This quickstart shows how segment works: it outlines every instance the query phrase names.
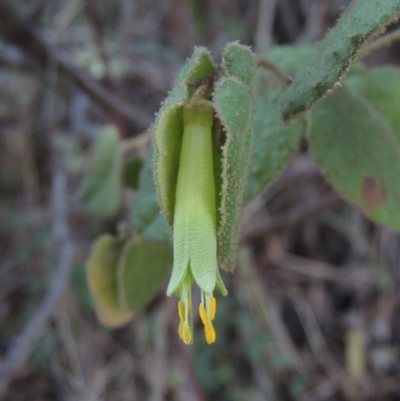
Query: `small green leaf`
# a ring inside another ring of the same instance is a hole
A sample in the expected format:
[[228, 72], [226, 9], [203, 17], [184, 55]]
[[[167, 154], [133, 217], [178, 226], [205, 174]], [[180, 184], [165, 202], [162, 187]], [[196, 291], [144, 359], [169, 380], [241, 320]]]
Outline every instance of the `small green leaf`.
[[356, 82], [353, 80], [349, 80], [350, 87], [370, 102], [389, 125], [400, 142], [400, 73], [397, 69], [389, 67], [384, 67], [375, 69], [363, 75], [358, 76]]
[[133, 312], [121, 306], [120, 307], [117, 286], [117, 270], [119, 258], [122, 248], [122, 244], [116, 239], [109, 235], [103, 235], [94, 244], [89, 258], [86, 265], [87, 279], [90, 291], [94, 300], [95, 308], [98, 319], [104, 325], [111, 327], [117, 327], [126, 324], [133, 316]]
[[314, 103], [326, 95], [340, 80], [347, 71], [361, 48], [370, 38], [379, 33], [390, 23], [398, 18], [400, 11], [400, 0], [377, 0], [373, 1], [359, 0], [354, 0], [335, 26], [319, 44], [315, 55], [309, 59], [308, 63], [300, 70], [292, 84], [283, 95], [281, 104], [282, 108], [282, 117], [286, 122], [312, 107]]
[[400, 170], [400, 145], [389, 126], [369, 103], [361, 98], [342, 88], [320, 103], [314, 110], [312, 114], [312, 125], [310, 133], [310, 149], [317, 163], [328, 179], [341, 194], [361, 208], [368, 217], [393, 229], [400, 231], [400, 188], [399, 184]]
[[157, 201], [155, 185], [153, 179], [153, 152], [149, 151], [144, 165], [141, 170], [139, 180], [139, 186], [135, 196], [133, 208], [132, 223], [134, 227], [144, 240], [151, 242], [159, 242], [163, 243], [171, 241], [170, 231], [162, 215], [161, 214], [160, 207]]
[[246, 187], [245, 202], [249, 201], [255, 196], [266, 188], [277, 176], [298, 148], [300, 138], [305, 128], [305, 123], [303, 119], [284, 125], [280, 120], [280, 116], [278, 107], [279, 97], [282, 92], [281, 87], [275, 87], [265, 91], [256, 101], [255, 110], [253, 117], [253, 142]]
[[144, 242], [136, 238], [128, 242], [124, 248], [118, 266], [118, 289], [120, 305], [134, 312], [136, 312], [143, 307], [154, 297], [172, 266], [172, 247], [168, 244], [157, 245]]
[[112, 215], [117, 212], [120, 206], [122, 199], [121, 170], [122, 170], [120, 149], [118, 135], [116, 130], [113, 126], [108, 126], [101, 131], [96, 138], [92, 163], [89, 170], [82, 183], [81, 188], [82, 197], [89, 210], [94, 214], [101, 216], [107, 216]]
[[123, 184], [127, 187], [131, 189], [136, 190], [139, 184], [139, 177], [141, 169], [143, 165], [143, 161], [136, 157], [135, 157], [128, 160], [124, 165], [122, 174]]

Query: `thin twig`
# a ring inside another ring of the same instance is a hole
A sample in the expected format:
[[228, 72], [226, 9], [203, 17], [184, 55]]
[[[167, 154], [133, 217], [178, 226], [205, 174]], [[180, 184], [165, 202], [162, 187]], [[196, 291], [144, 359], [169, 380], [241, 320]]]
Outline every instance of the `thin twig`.
[[257, 67], [262, 68], [274, 74], [279, 81], [286, 85], [290, 85], [292, 83], [292, 79], [291, 78], [286, 76], [276, 65], [265, 59], [261, 59], [257, 61]]
[[392, 32], [382, 36], [365, 46], [360, 52], [358, 56], [359, 60], [365, 57], [371, 53], [381, 48], [385, 47], [389, 45], [393, 42], [397, 40], [400, 40], [400, 28]]
[[66, 183], [67, 179], [65, 170], [58, 166], [53, 178], [54, 235], [59, 244], [58, 269], [51, 283], [47, 294], [38, 308], [36, 313], [28, 323], [24, 329], [17, 337], [9, 350], [5, 356], [0, 368], [0, 399], [3, 398], [13, 377], [23, 366], [26, 362], [33, 347], [46, 328], [50, 318], [67, 287], [73, 259], [74, 250], [67, 222], [66, 204], [67, 192]]
[[139, 125], [142, 128], [146, 127], [152, 122], [152, 116], [144, 111], [139, 109], [132, 105], [127, 103], [111, 93], [102, 85], [95, 80], [83, 70], [73, 65], [68, 58], [57, 49], [46, 42], [38, 30], [21, 17], [14, 9], [8, 0], [2, 0], [0, 3], [0, 33], [4, 39], [27, 52], [43, 66], [48, 65], [49, 58], [55, 61], [56, 66], [60, 71], [60, 73], [72, 80], [80, 89], [88, 94], [92, 99], [105, 108], [116, 112], [135, 125]]
[[263, 54], [268, 48], [271, 42], [272, 31], [275, 14], [276, 4], [277, 6], [277, 0], [260, 0], [259, 5], [257, 24], [257, 28], [255, 38], [255, 49], [257, 54]]

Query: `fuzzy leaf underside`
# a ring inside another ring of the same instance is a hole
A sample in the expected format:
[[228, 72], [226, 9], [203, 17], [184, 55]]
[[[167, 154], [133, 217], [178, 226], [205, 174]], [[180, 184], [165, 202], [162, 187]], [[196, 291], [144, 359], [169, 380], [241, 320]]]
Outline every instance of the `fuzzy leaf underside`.
[[397, 19], [400, 13], [400, 0], [376, 0], [372, 1], [360, 0], [354, 0], [341, 17], [337, 24], [318, 45], [316, 53], [299, 72], [293, 82], [283, 95], [281, 103], [282, 119], [288, 121], [312, 107], [315, 103], [326, 95], [341, 79], [348, 69], [363, 45], [372, 37], [382, 32], [387, 25]]
[[111, 327], [117, 327], [126, 324], [133, 316], [133, 312], [123, 307], [119, 304], [117, 284], [117, 272], [119, 256], [122, 249], [122, 244], [110, 235], [102, 235], [94, 244], [89, 258], [86, 265], [86, 271], [89, 288], [94, 302], [97, 317], [103, 325]]
[[312, 124], [310, 132], [310, 149], [316, 161], [328, 180], [343, 196], [357, 205], [369, 218], [400, 232], [400, 188], [399, 184], [400, 170], [400, 144], [390, 127], [373, 107], [365, 100], [346, 89], [342, 88], [316, 106], [312, 113]]
[[153, 129], [153, 141], [155, 149], [155, 179], [157, 182], [158, 193], [160, 205], [168, 224], [172, 226], [175, 201], [175, 191], [179, 165], [179, 161], [183, 130], [182, 105], [188, 100], [189, 96], [193, 91], [193, 84], [213, 73], [215, 68], [207, 50], [203, 48], [196, 48], [192, 56], [184, 65], [179, 74], [173, 89], [163, 104], [157, 116]]
[[118, 286], [119, 304], [135, 313], [143, 307], [154, 297], [172, 266], [172, 247], [168, 244], [153, 244], [145, 242], [136, 238], [128, 242], [123, 249], [119, 263], [117, 276]]
[[171, 241], [170, 231], [161, 213], [159, 204], [157, 200], [156, 191], [153, 176], [153, 152], [149, 150], [145, 163], [140, 173], [139, 182], [139, 187], [134, 200], [132, 223], [134, 227], [144, 240], [151, 242], [156, 242], [165, 243]]
[[117, 212], [122, 200], [122, 181], [121, 177], [122, 171], [122, 165], [119, 140], [117, 130], [110, 126], [103, 129], [97, 137], [95, 142], [92, 163], [81, 185], [81, 192], [83, 200], [91, 212], [96, 215], [103, 216], [110, 216]]

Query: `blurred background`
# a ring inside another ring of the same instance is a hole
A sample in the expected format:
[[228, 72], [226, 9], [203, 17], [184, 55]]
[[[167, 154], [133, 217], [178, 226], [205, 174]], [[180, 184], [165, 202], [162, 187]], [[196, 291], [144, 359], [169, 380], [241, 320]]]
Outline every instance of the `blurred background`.
[[[153, 116], [173, 84], [175, 75], [196, 45], [208, 46], [216, 59], [227, 42], [237, 40], [252, 46], [260, 56], [272, 44], [307, 44], [321, 39], [349, 2], [343, 0], [0, 0], [0, 398], [9, 401], [96, 401], [167, 400], [185, 401], [400, 400], [400, 236], [370, 222], [354, 207], [342, 200], [329, 186], [308, 155], [305, 141], [278, 180], [245, 209], [239, 267], [234, 275], [224, 275], [230, 295], [218, 300], [217, 341], [213, 346], [206, 345], [200, 323], [195, 321], [195, 343], [186, 347], [177, 336], [176, 300], [165, 297], [165, 284], [154, 299], [125, 327], [113, 330], [102, 327], [97, 321], [86, 283], [84, 265], [94, 239], [104, 233], [115, 234], [121, 221], [129, 223], [135, 191], [125, 190], [123, 206], [116, 217], [102, 218], [91, 215], [80, 197], [80, 184], [89, 164], [92, 146], [100, 129], [108, 124], [116, 125], [121, 139], [134, 144], [135, 153], [145, 155]], [[395, 44], [371, 54], [366, 60], [368, 66], [400, 63], [400, 44]]]

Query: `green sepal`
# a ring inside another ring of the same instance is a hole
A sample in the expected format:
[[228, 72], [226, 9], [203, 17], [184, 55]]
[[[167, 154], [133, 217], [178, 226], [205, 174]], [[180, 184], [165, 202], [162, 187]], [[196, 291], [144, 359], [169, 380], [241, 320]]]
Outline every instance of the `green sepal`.
[[218, 268], [217, 273], [216, 288], [220, 293], [221, 295], [225, 296], [229, 293], [228, 292], [223, 282], [219, 269]]
[[192, 56], [186, 63], [179, 74], [173, 89], [163, 104], [157, 116], [153, 129], [153, 139], [155, 150], [155, 177], [160, 205], [164, 215], [168, 224], [172, 226], [174, 213], [175, 195], [183, 130], [183, 121], [182, 108], [184, 103], [188, 101], [189, 97], [194, 92], [194, 85], [198, 81], [207, 77], [214, 72], [215, 68], [208, 52], [205, 48], [196, 48]]
[[242, 45], [237, 42], [232, 42], [227, 45], [224, 50], [222, 57], [222, 67], [227, 76], [235, 77], [239, 79], [246, 85], [251, 88], [254, 83], [256, 68], [256, 64], [255, 59], [250, 47]]
[[218, 233], [218, 264], [222, 268], [231, 272], [236, 266], [237, 246], [239, 238], [241, 212], [249, 158], [251, 147], [251, 138], [252, 134], [251, 119], [253, 104], [251, 89], [235, 77], [223, 77], [217, 82], [213, 95], [213, 101], [217, 117], [221, 123], [225, 137], [224, 145], [221, 150], [221, 160], [222, 180], [219, 210]]

